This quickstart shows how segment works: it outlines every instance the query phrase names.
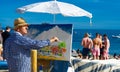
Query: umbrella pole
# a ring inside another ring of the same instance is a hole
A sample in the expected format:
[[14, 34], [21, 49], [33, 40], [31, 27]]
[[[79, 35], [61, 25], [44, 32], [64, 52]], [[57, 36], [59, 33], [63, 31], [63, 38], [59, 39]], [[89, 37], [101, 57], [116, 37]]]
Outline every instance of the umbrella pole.
[[90, 18], [90, 26], [92, 26], [92, 18]]

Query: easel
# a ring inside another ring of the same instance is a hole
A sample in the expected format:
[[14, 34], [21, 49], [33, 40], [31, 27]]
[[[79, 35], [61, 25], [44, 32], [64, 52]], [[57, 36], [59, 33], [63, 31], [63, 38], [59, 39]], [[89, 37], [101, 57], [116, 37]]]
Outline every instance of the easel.
[[43, 66], [43, 71], [46, 72], [51, 72], [51, 71], [53, 67], [53, 64], [50, 68], [50, 62], [53, 60], [49, 60], [39, 59], [37, 57], [37, 50], [31, 50], [31, 72], [38, 72], [40, 66]]
[[53, 67], [53, 65], [50, 65], [52, 61], [53, 60], [49, 60], [39, 59], [36, 61], [40, 62], [37, 64], [37, 68], [38, 67], [42, 66], [43, 67], [43, 71], [46, 72], [51, 72], [51, 71]]

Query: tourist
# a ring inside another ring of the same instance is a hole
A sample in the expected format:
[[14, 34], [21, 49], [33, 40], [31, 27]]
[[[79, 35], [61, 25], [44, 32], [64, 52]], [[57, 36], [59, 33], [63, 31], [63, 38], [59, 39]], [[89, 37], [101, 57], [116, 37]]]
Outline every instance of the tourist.
[[104, 51], [103, 56], [105, 60], [109, 58], [109, 54], [110, 42], [106, 34], [103, 35], [104, 43]]
[[99, 35], [100, 41], [101, 39], [102, 44], [100, 44], [100, 54], [99, 59], [102, 60], [103, 60], [103, 56], [104, 46], [104, 42], [102, 38], [102, 35]]
[[96, 33], [96, 38], [93, 39], [93, 52], [92, 50], [93, 55], [93, 59], [98, 59], [99, 61], [100, 51], [100, 46], [102, 46], [102, 42], [100, 38], [100, 34]]
[[80, 50], [81, 49], [77, 49], [76, 51], [78, 55], [79, 58], [82, 58], [82, 54]]
[[92, 40], [93, 39], [89, 38], [89, 34], [87, 33], [85, 33], [84, 38], [82, 40], [81, 44], [83, 47], [82, 53], [83, 57], [83, 59], [88, 59], [89, 55], [89, 54], [91, 51], [93, 44]]
[[2, 31], [3, 44], [3, 46], [5, 41], [10, 35], [10, 33], [11, 29], [8, 25], [3, 33]]
[[0, 60], [3, 60], [2, 54], [3, 52], [2, 41], [3, 41], [2, 37], [1, 33], [2, 35], [3, 30], [0, 30]]
[[0, 44], [2, 44], [3, 40], [2, 36], [3, 30], [0, 30]]
[[3, 43], [2, 41], [3, 51], [3, 60], [7, 60], [6, 59], [4, 55], [4, 51], [5, 51], [4, 45], [5, 41], [10, 35], [11, 28], [8, 26], [7, 25], [4, 32], [2, 32]]

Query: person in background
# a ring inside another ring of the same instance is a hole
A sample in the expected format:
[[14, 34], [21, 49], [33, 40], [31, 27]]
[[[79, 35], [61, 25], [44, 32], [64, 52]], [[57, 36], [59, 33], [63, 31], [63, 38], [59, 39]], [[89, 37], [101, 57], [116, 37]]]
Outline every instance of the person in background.
[[103, 56], [104, 46], [104, 42], [102, 38], [102, 35], [99, 36], [99, 37], [101, 41], [102, 44], [100, 44], [100, 54], [99, 59], [102, 60], [103, 60]]
[[52, 37], [51, 39], [43, 40], [33, 40], [23, 35], [26, 35], [28, 31], [27, 32], [28, 28], [28, 25], [24, 19], [22, 18], [17, 18], [16, 20], [15, 18], [14, 25], [14, 31], [10, 33], [12, 34], [10, 36], [5, 42], [5, 56], [8, 64], [9, 72], [31, 72], [31, 60], [30, 55], [31, 49], [39, 49], [45, 46], [47, 46], [54, 42], [59, 41], [60, 40], [56, 37]]
[[87, 33], [85, 33], [84, 38], [82, 40], [81, 44], [83, 47], [82, 56], [83, 54], [83, 59], [88, 59], [89, 55], [89, 53], [90, 53], [93, 46], [93, 43], [91, 38], [89, 38], [89, 34]]
[[0, 30], [0, 43], [1, 45], [3, 41], [2, 36], [3, 30]]
[[103, 57], [105, 60], [109, 58], [109, 54], [110, 42], [106, 34], [104, 34], [103, 36], [104, 40], [103, 38], [104, 42], [104, 48]]
[[2, 40], [2, 34], [3, 30], [0, 30], [0, 60], [3, 60], [2, 53], [3, 51], [2, 42], [3, 38]]
[[92, 50], [93, 54], [93, 58], [94, 60], [97, 59], [99, 60], [100, 52], [100, 47], [102, 46], [102, 42], [100, 38], [100, 34], [96, 33], [96, 38], [93, 39], [93, 52]]
[[6, 26], [6, 28], [4, 32], [2, 32], [2, 36], [3, 42], [2, 41], [3, 51], [3, 60], [5, 60], [6, 59], [4, 55], [4, 48], [5, 50], [4, 45], [5, 41], [10, 35], [11, 28], [8, 26]]
[[81, 49], [77, 49], [76, 51], [78, 55], [79, 58], [82, 58], [82, 54], [80, 50]]
[[118, 57], [116, 53], [114, 53], [113, 57], [115, 58], [113, 59], [118, 59]]
[[5, 41], [10, 35], [10, 33], [11, 29], [8, 25], [3, 33], [2, 31], [3, 44], [3, 46]]

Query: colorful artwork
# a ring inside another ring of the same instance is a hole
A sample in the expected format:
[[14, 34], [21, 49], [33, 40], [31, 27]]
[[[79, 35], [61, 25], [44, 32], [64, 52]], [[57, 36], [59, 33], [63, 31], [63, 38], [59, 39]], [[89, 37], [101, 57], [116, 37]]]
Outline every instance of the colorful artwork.
[[33, 24], [35, 25], [30, 25], [29, 28], [27, 36], [28, 36], [33, 39], [38, 40], [44, 40], [49, 39], [55, 36], [56, 36], [61, 40], [58, 42], [51, 43], [51, 45], [49, 46], [44, 47], [39, 49], [38, 52], [38, 58], [42, 59], [57, 60], [61, 60], [70, 61], [71, 50], [72, 44], [72, 24], [45, 24], [37, 25]]

